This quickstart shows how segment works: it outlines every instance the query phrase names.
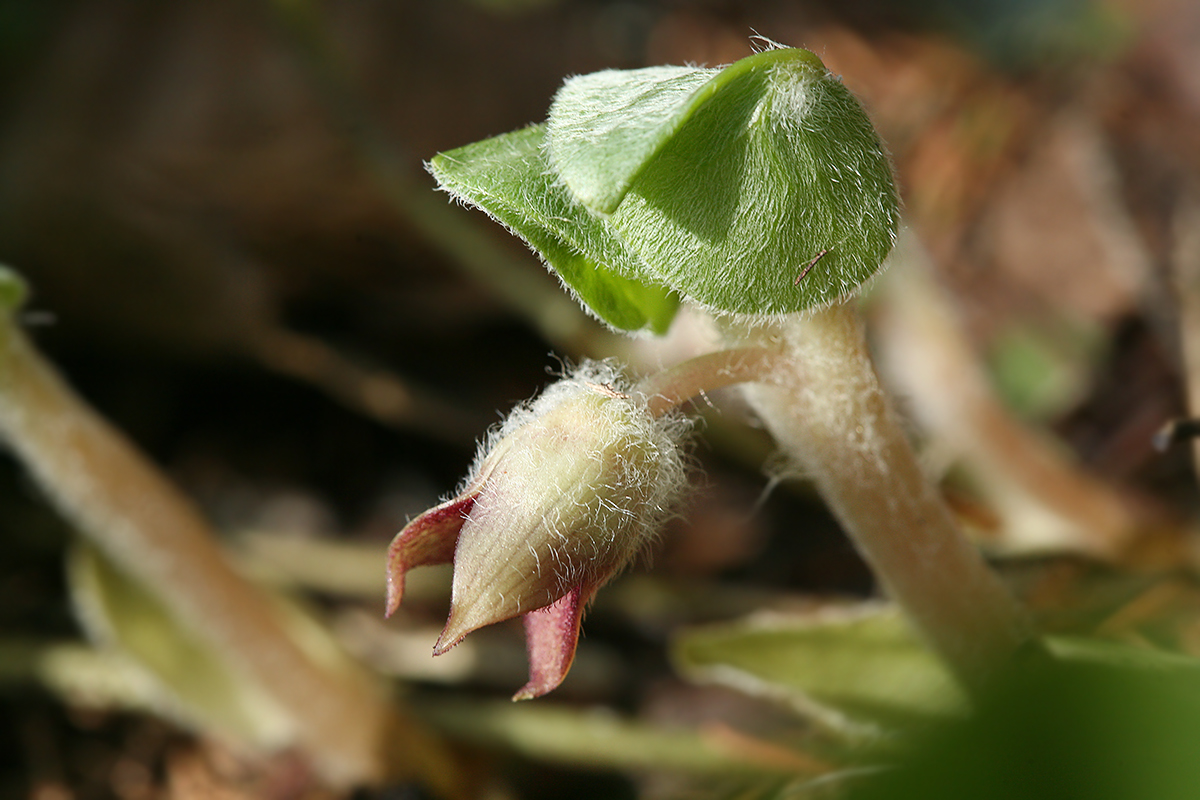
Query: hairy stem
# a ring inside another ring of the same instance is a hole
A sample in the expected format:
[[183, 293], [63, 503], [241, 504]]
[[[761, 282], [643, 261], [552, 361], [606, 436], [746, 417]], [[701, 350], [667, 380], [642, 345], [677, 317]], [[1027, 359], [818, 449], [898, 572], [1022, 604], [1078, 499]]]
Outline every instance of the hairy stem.
[[923, 473], [881, 387], [867, 351], [861, 321], [852, 306], [842, 304], [817, 312], [793, 316], [777, 326], [756, 328], [741, 336], [752, 344], [782, 344], [789, 363], [768, 382], [745, 386], [745, 395], [787, 454], [812, 478], [888, 594], [905, 610], [914, 625], [968, 687], [978, 688], [1027, 641], [1026, 625], [1015, 603], [973, 545], [961, 534], [936, 490]]
[[[399, 725], [380, 692], [359, 673], [332, 670], [313, 661], [292, 641], [267, 595], [234, 572], [220, 550], [212, 530], [195, 507], [125, 437], [89, 408], [42, 358], [5, 311], [0, 311], [0, 435], [78, 531], [93, 540], [116, 565], [159, 597], [180, 622], [197, 631], [241, 673], [267, 691], [293, 718], [299, 745], [310, 754], [324, 776], [337, 784], [355, 784], [384, 777], [385, 727]], [[410, 728], [398, 735], [409, 738], [415, 750], [430, 753], [433, 742], [420, 741]]]
[[647, 396], [649, 410], [656, 418], [697, 395], [742, 382], [760, 380], [765, 375], [769, 375], [781, 358], [780, 348], [752, 346], [717, 351], [698, 356], [643, 379], [636, 387], [637, 391]]

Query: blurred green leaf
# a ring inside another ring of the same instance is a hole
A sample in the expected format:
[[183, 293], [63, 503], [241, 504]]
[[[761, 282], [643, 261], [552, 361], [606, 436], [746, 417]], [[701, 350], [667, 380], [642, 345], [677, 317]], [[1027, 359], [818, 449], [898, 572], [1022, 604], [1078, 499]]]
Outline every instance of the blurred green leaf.
[[19, 309], [24, 303], [28, 295], [28, 286], [24, 279], [14, 270], [0, 263], [0, 311], [11, 313]]
[[140, 712], [164, 712], [163, 690], [154, 677], [126, 653], [110, 648], [99, 648], [73, 641], [4, 640], [0, 644], [0, 682], [16, 684], [38, 682], [67, 703], [89, 708], [126, 710]]
[[659, 769], [707, 775], [796, 775], [822, 771], [827, 768], [797, 750], [790, 761], [776, 745], [765, 754], [689, 728], [670, 728], [621, 717], [606, 708], [579, 709], [543, 704], [517, 704], [509, 703], [442, 700], [424, 706], [421, 714], [453, 737], [491, 747], [503, 747], [533, 758], [582, 766], [619, 769]]
[[94, 547], [81, 543], [71, 551], [68, 573], [73, 599], [86, 628], [96, 641], [129, 655], [159, 686], [159, 711], [200, 729], [215, 732], [235, 740], [263, 746], [279, 745], [290, 739], [291, 719], [263, 692], [229, 668], [221, 656], [196, 635], [178, 624], [154, 595], [120, 571]]
[[1065, 319], [1037, 325], [1014, 325], [1002, 330], [991, 345], [988, 355], [989, 367], [997, 389], [1008, 406], [1025, 419], [1047, 420], [1066, 412], [1084, 396], [1092, 374], [1105, 350], [1106, 333], [1097, 326], [1069, 322]]
[[1059, 662], [1138, 670], [1189, 676], [1200, 684], [1200, 660], [1187, 655], [1091, 637], [1075, 636], [1049, 636], [1042, 639], [1048, 653]]
[[1055, 664], [1015, 672], [980, 702], [974, 715], [932, 729], [913, 741], [906, 756], [850, 793], [851, 800], [1002, 800], [1060, 800], [1071, 797], [1092, 800], [1182, 800], [1196, 797], [1200, 782], [1200, 761], [1195, 752], [1200, 739], [1200, 685], [1195, 670], [1128, 669], [1094, 664]]
[[730, 686], [752, 694], [786, 701], [799, 710], [835, 728], [854, 733], [859, 726], [894, 726], [965, 711], [965, 697], [941, 662], [917, 639], [900, 613], [891, 606], [868, 605], [843, 608], [824, 608], [813, 613], [756, 615], [739, 622], [697, 628], [683, 632], [674, 642], [673, 657], [679, 671], [691, 679]]

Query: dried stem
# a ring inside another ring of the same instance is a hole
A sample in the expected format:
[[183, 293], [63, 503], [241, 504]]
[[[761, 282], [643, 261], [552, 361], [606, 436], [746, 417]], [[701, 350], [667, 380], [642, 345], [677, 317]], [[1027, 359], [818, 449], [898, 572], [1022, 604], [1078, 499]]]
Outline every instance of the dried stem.
[[877, 318], [881, 361], [887, 376], [907, 396], [924, 428], [954, 444], [966, 467], [980, 477], [983, 493], [990, 495], [1001, 517], [1010, 521], [1002, 545], [1018, 549], [1069, 549], [1112, 560], [1127, 550], [1138, 521], [1130, 505], [1116, 488], [1091, 475], [1062, 452], [1019, 421], [999, 401], [974, 352], [970, 348], [952, 304], [935, 280], [930, 263], [912, 234], [904, 234], [893, 258], [903, 258], [903, 274], [892, 274]]
[[321, 340], [277, 326], [262, 326], [244, 340], [248, 351], [264, 366], [273, 371], [308, 383], [322, 390], [352, 410], [387, 425], [400, 429], [416, 429], [444, 443], [461, 446], [470, 442], [470, 432], [483, 426], [482, 420], [447, 398], [424, 391], [386, 370], [369, 368], [358, 364]]
[[[1180, 346], [1186, 391], [1186, 399], [1189, 417], [1200, 417], [1200, 227], [1200, 201], [1194, 196], [1189, 196], [1181, 203], [1175, 219], [1176, 242], [1171, 259], [1172, 276], [1178, 305]], [[1193, 468], [1200, 481], [1200, 437], [1193, 440]]]
[[487, 290], [534, 326], [543, 337], [566, 350], [602, 354], [613, 350], [614, 337], [581, 314], [575, 301], [530, 267], [529, 261], [496, 244], [496, 240], [443, 198], [435, 195], [409, 169], [416, 160], [407, 158], [394, 137], [382, 128], [377, 118], [368, 109], [328, 37], [328, 25], [323, 18], [324, 6], [311, 0], [266, 0], [266, 5], [289, 38], [301, 67], [307, 71], [315, 91], [337, 123], [368, 177], [394, 209], [432, 246]]
[[867, 353], [861, 321], [852, 306], [838, 305], [821, 311], [791, 317], [776, 327], [759, 327], [741, 336], [751, 343], [783, 344], [789, 363], [770, 382], [746, 386], [745, 395], [786, 452], [812, 479], [888, 593], [904, 609], [918, 630], [969, 688], [978, 688], [1027, 641], [1025, 622], [1010, 595], [973, 546], [956, 527], [940, 496], [921, 470], [914, 453], [890, 407]]
[[311, 660], [290, 637], [266, 594], [234, 572], [219, 549], [214, 534], [197, 509], [113, 427], [91, 410], [39, 355], [7, 313], [0, 310], [0, 434], [78, 531], [91, 538], [120, 568], [159, 597], [181, 623], [197, 631], [240, 672], [268, 692], [294, 719], [298, 744], [309, 753], [325, 777], [336, 784], [355, 784], [384, 777], [387, 727], [425, 757], [441, 759], [433, 743], [391, 717], [393, 710], [364, 674], [332, 670]]

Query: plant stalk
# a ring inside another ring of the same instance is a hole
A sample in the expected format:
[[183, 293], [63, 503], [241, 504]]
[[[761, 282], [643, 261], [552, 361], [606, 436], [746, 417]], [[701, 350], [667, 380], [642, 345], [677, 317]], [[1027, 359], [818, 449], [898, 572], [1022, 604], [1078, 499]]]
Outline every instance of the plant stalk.
[[790, 317], [778, 325], [753, 328], [740, 336], [746, 343], [783, 346], [788, 363], [771, 380], [745, 386], [744, 394], [772, 434], [805, 475], [810, 476], [888, 594], [903, 609], [931, 647], [943, 657], [967, 688], [978, 689], [1028, 641], [1027, 627], [1017, 605], [975, 547], [961, 534], [934, 486], [923, 473], [912, 448], [896, 418], [871, 363], [860, 318], [851, 304], [839, 304], [823, 310]]
[[120, 568], [159, 597], [181, 623], [199, 632], [245, 676], [262, 687], [293, 718], [298, 742], [328, 781], [340, 785], [355, 785], [384, 778], [386, 727], [393, 736], [409, 737], [416, 751], [426, 750], [434, 744], [420, 741], [412, 729], [392, 717], [394, 709], [363, 673], [332, 670], [308, 657], [289, 636], [267, 594], [235, 573], [219, 548], [214, 533], [190, 500], [171, 484], [128, 440], [83, 402], [42, 358], [5, 310], [0, 312], [0, 435], [78, 531], [92, 539]]

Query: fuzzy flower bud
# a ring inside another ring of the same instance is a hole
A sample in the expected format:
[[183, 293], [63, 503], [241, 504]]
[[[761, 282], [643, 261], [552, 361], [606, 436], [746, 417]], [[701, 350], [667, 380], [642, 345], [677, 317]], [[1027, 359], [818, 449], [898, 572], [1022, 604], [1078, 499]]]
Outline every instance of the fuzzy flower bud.
[[518, 407], [482, 447], [471, 473], [457, 496], [413, 519], [395, 538], [389, 550], [388, 614], [401, 602], [405, 572], [416, 566], [454, 561], [454, 574], [450, 616], [434, 650], [437, 656], [480, 627], [523, 614], [530, 660], [530, 681], [516, 696], [517, 700], [543, 695], [560, 684], [573, 659], [583, 610], [599, 588], [632, 561], [672, 512], [687, 484], [681, 442], [690, 424], [679, 415], [652, 415], [643, 397], [633, 396], [615, 368], [605, 363], [589, 363], [549, 388], [532, 403]]

